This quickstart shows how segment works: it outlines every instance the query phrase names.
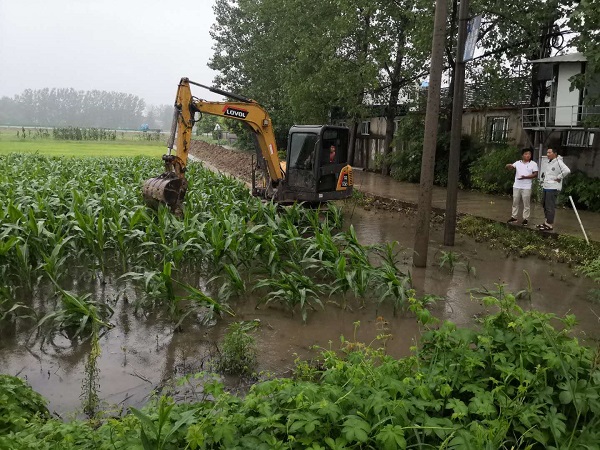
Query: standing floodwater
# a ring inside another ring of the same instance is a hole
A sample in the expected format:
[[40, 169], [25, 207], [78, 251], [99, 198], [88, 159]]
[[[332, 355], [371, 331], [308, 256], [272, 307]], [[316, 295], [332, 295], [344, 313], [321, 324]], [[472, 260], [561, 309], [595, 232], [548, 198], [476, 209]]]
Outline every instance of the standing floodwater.
[[[161, 389], [174, 377], [211, 369], [211, 360], [228, 324], [233, 321], [260, 319], [256, 336], [259, 347], [258, 370], [278, 375], [289, 374], [297, 357], [310, 359], [318, 354], [311, 346], [339, 349], [341, 336], [369, 343], [384, 329], [393, 336], [387, 343], [388, 352], [397, 357], [407, 355], [419, 336], [419, 328], [413, 318], [405, 316], [394, 317], [390, 306], [384, 305], [377, 311], [372, 303], [363, 308], [356, 302], [348, 301], [347, 308], [341, 309], [342, 297], [322, 298], [326, 309], [313, 311], [304, 325], [299, 315], [277, 306], [256, 306], [260, 296], [251, 292], [231, 304], [235, 317], [225, 317], [212, 326], [185, 326], [180, 332], [173, 332], [172, 323], [154, 315], [134, 314], [124, 300], [134, 301], [134, 293], [115, 277], [108, 277], [101, 281], [87, 276], [71, 281], [71, 285], [105, 299], [114, 305], [113, 328], [100, 336], [101, 354], [97, 362], [99, 399], [102, 406], [111, 409], [143, 405], [155, 389]], [[462, 255], [474, 269], [468, 272], [466, 265], [457, 264], [452, 272], [448, 266], [440, 267], [442, 231], [440, 226], [433, 226], [428, 269], [415, 269], [410, 266], [410, 251], [414, 234], [412, 212], [366, 211], [358, 207], [345, 206], [345, 228], [353, 227], [360, 242], [367, 245], [397, 240], [405, 250], [400, 253], [401, 269], [412, 273], [413, 282], [419, 293], [432, 294], [440, 298], [433, 309], [436, 316], [469, 326], [485, 309], [467, 293], [472, 288], [496, 289], [496, 284], [505, 284], [507, 291], [516, 292], [526, 288], [527, 281], [523, 271], [530, 275], [533, 293], [531, 302], [521, 302], [522, 306], [560, 314], [575, 313], [580, 321], [578, 330], [587, 336], [598, 337], [595, 305], [587, 300], [587, 293], [594, 285], [588, 280], [574, 277], [572, 270], [565, 265], [532, 258], [512, 258], [462, 236], [458, 237], [456, 247], [451, 250]], [[3, 373], [21, 376], [50, 401], [50, 409], [65, 415], [81, 409], [81, 387], [85, 377], [86, 360], [90, 349], [89, 343], [77, 344], [63, 338], [45, 342], [43, 348], [28, 332], [17, 329], [3, 329], [0, 344], [0, 365]]]

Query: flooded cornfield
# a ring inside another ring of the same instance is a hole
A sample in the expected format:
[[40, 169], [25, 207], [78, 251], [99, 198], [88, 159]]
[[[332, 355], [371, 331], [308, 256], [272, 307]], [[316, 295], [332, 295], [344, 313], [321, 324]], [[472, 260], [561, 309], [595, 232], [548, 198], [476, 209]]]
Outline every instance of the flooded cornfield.
[[[377, 304], [377, 290], [366, 294], [366, 302], [351, 294], [320, 294], [323, 307], [311, 308], [305, 323], [299, 312], [275, 303], [264, 304], [265, 291], [248, 289], [227, 303], [234, 315], [206, 316], [202, 307], [194, 311], [176, 327], [172, 318], [153, 310], [135, 306], [143, 303], [148, 292], [118, 271], [96, 269], [74, 273], [61, 284], [64, 290], [90, 293], [93, 301], [111, 306], [110, 328], [101, 330], [98, 341], [101, 351], [95, 363], [92, 382], [99, 399], [99, 409], [114, 413], [146, 403], [153, 394], [172, 387], [177, 379], [185, 375], [214, 370], [220, 347], [228, 325], [236, 321], [258, 321], [259, 325], [254, 333], [258, 347], [258, 378], [289, 375], [297, 358], [309, 360], [318, 356], [318, 348], [339, 349], [341, 335], [348, 339], [378, 345], [377, 336], [384, 332], [390, 336], [385, 342], [388, 354], [398, 357], [408, 355], [420, 337], [420, 327], [410, 312], [402, 311], [396, 314], [389, 303]], [[414, 211], [366, 210], [350, 202], [339, 204], [346, 232], [352, 231], [363, 246], [397, 242], [398, 270], [410, 275], [418, 295], [432, 295], [437, 300], [429, 306], [436, 317], [462, 325], [476, 326], [476, 319], [486, 313], [486, 309], [477, 298], [502, 286], [509, 293], [530, 290], [531, 298], [520, 302], [521, 306], [559, 314], [575, 314], [579, 321], [577, 332], [585, 339], [598, 339], [598, 312], [595, 304], [588, 301], [588, 291], [594, 287], [590, 280], [574, 276], [573, 269], [564, 264], [533, 258], [515, 258], [459, 234], [455, 248], [442, 247], [442, 225], [434, 220], [432, 228], [429, 263], [425, 270], [411, 267], [411, 249], [414, 238]], [[25, 378], [33, 388], [49, 400], [49, 407], [62, 417], [82, 415], [82, 403], [90, 384], [89, 356], [93, 343], [81, 337], [71, 339], [65, 334], [54, 334], [49, 338], [26, 320], [13, 325], [3, 324], [0, 343], [0, 372]], [[52, 282], [39, 281], [29, 294], [20, 298], [25, 305], [43, 310], [52, 290]], [[205, 287], [209, 280], [205, 266], [182, 263], [181, 279], [190, 285]], [[231, 389], [245, 389], [249, 381], [227, 376], [225, 383]], [[444, 254], [454, 253], [457, 260], [442, 265]], [[184, 296], [185, 288], [175, 286], [177, 295]]]

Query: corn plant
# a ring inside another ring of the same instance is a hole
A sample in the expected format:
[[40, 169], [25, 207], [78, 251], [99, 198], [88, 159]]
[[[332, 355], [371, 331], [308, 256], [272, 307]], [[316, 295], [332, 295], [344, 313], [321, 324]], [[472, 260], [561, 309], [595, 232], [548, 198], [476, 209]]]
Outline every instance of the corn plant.
[[172, 274], [173, 270], [173, 265], [172, 261], [162, 260], [162, 271], [128, 272], [122, 275], [119, 279], [135, 281], [144, 281], [144, 288], [147, 295], [146, 301], [141, 304], [136, 304], [136, 311], [139, 306], [143, 306], [152, 308], [159, 305], [171, 305], [176, 303], [176, 297], [174, 289]]
[[29, 246], [26, 241], [25, 243], [17, 243], [15, 247], [16, 251], [16, 265], [15, 272], [19, 279], [24, 283], [23, 287], [30, 291], [32, 290], [34, 282], [34, 277], [35, 271], [33, 257], [30, 253]]
[[329, 227], [322, 227], [324, 228], [315, 230], [313, 237], [309, 242], [308, 246], [302, 258], [311, 258], [315, 260], [333, 262], [339, 259], [341, 252], [340, 247], [341, 243], [341, 239], [333, 235]]
[[208, 283], [211, 284], [215, 284], [220, 283], [221, 287], [219, 289], [219, 299], [222, 299], [226, 301], [232, 296], [239, 296], [246, 292], [246, 284], [238, 269], [232, 264], [226, 264], [223, 268], [226, 275], [224, 276], [216, 276], [210, 279]]
[[16, 301], [13, 287], [4, 285], [6, 286], [0, 286], [0, 323], [7, 321], [12, 322], [16, 321], [18, 319], [33, 318], [33, 311], [21, 302]]
[[155, 424], [154, 414], [150, 416], [131, 406], [131, 411], [136, 418], [140, 421], [140, 438], [143, 450], [163, 450], [168, 448], [172, 448], [171, 437], [183, 426], [189, 426], [195, 422], [195, 410], [186, 411], [180, 414], [178, 419], [175, 423], [171, 424], [171, 413], [175, 405], [173, 401], [164, 396], [159, 399], [157, 415], [159, 415]]
[[41, 252], [41, 255], [44, 261], [42, 264], [42, 268], [50, 279], [59, 282], [67, 270], [66, 264], [68, 257], [63, 248], [72, 238], [72, 236], [65, 238], [55, 245], [50, 254], [46, 254], [45, 252]]
[[329, 228], [336, 229], [340, 229], [343, 224], [343, 213], [342, 209], [335, 205], [336, 204], [330, 203], [327, 208], [325, 218], [325, 226]]
[[[198, 311], [201, 307], [204, 311], [203, 318], [203, 323], [210, 323], [218, 315], [225, 313], [231, 315], [235, 315], [227, 306], [220, 303], [209, 296], [200, 290], [188, 284], [173, 280], [178, 285], [187, 291], [188, 295], [184, 296], [176, 296], [174, 300], [170, 303], [170, 309], [172, 318], [178, 320], [174, 328], [179, 329], [184, 319], [192, 313]], [[182, 309], [177, 309], [181, 303], [186, 306]]]
[[278, 302], [284, 305], [293, 312], [296, 307], [300, 308], [303, 323], [307, 321], [309, 309], [316, 310], [315, 306], [319, 306], [323, 309], [323, 304], [319, 298], [324, 289], [324, 285], [316, 284], [312, 278], [304, 274], [302, 267], [288, 263], [288, 269], [291, 272], [280, 272], [276, 277], [261, 280], [257, 282], [254, 289], [267, 288], [269, 291], [259, 303], [269, 304], [272, 302]]
[[441, 254], [438, 260], [439, 267], [441, 268], [448, 267], [449, 272], [453, 273], [460, 259], [461, 255], [459, 253], [449, 250], [451, 251], [441, 251]]
[[76, 191], [73, 192], [74, 200], [74, 207], [73, 211], [76, 224], [72, 228], [80, 233], [80, 238], [84, 244], [95, 258], [101, 272], [105, 271], [104, 260], [104, 253], [106, 241], [105, 230], [105, 223], [103, 211], [98, 209], [95, 201], [90, 201], [86, 203], [81, 195]]
[[346, 258], [342, 255], [340, 255], [335, 262], [324, 261], [322, 265], [327, 271], [334, 281], [330, 286], [330, 296], [335, 295], [342, 295], [342, 307], [346, 307], [346, 295], [348, 291], [352, 290], [353, 286], [353, 282], [352, 273], [347, 270]]
[[409, 298], [414, 295], [414, 290], [412, 287], [412, 280], [410, 274], [405, 275], [401, 273], [393, 266], [387, 263], [374, 271], [375, 284], [378, 286], [378, 298], [377, 305], [379, 306], [388, 299], [392, 303], [394, 316], [396, 316], [398, 311], [402, 310], [407, 308]]
[[69, 338], [73, 339], [79, 336], [88, 337], [92, 335], [94, 329], [109, 329], [113, 326], [107, 321], [113, 314], [112, 308], [107, 304], [90, 300], [91, 294], [87, 294], [80, 296], [64, 290], [54, 283], [61, 300], [61, 304], [58, 309], [45, 315], [38, 323], [38, 328], [42, 329], [49, 324], [51, 333], [55, 331], [64, 332]]

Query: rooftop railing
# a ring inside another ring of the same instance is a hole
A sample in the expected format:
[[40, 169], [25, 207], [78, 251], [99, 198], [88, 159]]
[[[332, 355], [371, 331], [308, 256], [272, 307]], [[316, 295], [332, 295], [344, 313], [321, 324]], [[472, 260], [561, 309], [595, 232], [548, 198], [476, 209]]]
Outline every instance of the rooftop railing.
[[577, 128], [600, 128], [600, 105], [572, 105], [574, 106], [544, 107], [535, 107], [523, 108], [521, 116], [522, 126], [525, 129], [536, 129], [554, 127]]

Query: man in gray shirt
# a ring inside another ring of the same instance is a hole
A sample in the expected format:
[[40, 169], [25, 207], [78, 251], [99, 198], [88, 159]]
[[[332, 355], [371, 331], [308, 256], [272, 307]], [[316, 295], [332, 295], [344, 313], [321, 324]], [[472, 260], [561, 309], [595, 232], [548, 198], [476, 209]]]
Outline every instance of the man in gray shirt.
[[562, 180], [571, 173], [570, 169], [566, 166], [562, 159], [555, 150], [548, 148], [547, 152], [548, 162], [543, 169], [541, 177], [543, 181], [543, 197], [542, 201], [545, 217], [545, 223], [536, 226], [539, 229], [545, 231], [552, 231], [554, 227], [553, 225], [555, 216], [556, 202], [558, 194], [562, 188]]

